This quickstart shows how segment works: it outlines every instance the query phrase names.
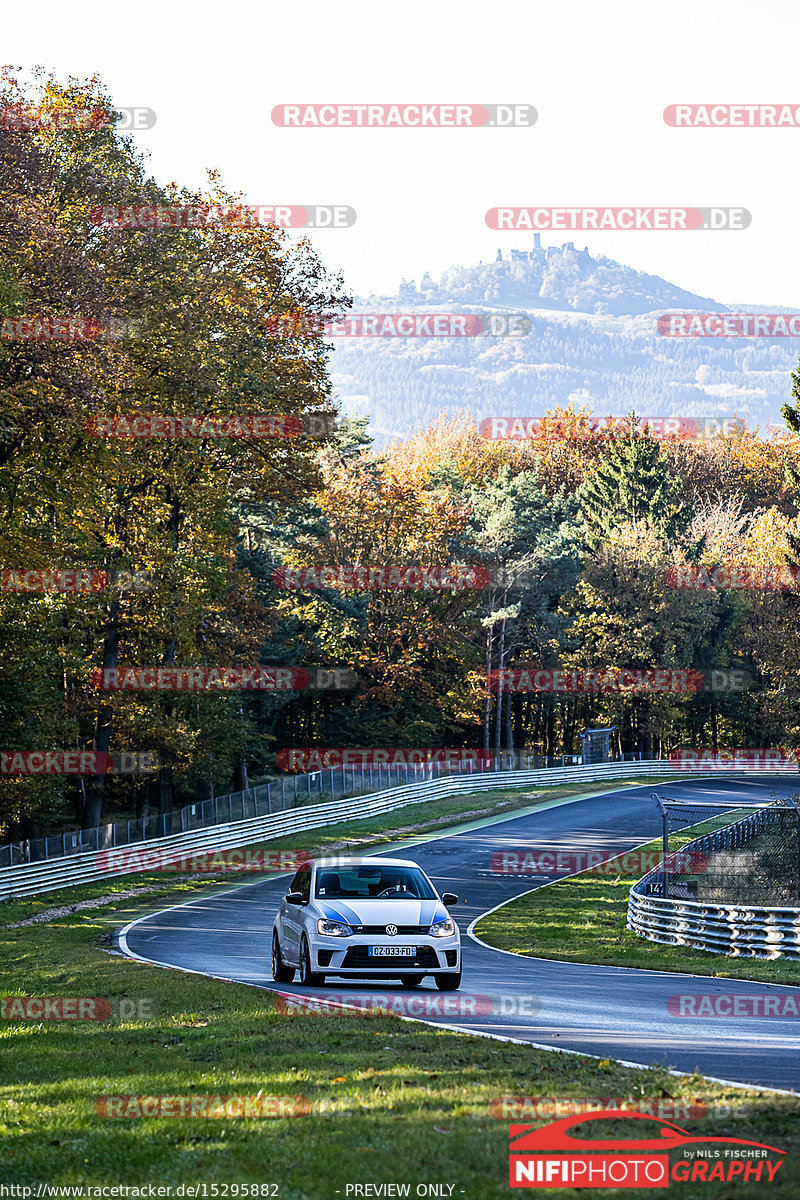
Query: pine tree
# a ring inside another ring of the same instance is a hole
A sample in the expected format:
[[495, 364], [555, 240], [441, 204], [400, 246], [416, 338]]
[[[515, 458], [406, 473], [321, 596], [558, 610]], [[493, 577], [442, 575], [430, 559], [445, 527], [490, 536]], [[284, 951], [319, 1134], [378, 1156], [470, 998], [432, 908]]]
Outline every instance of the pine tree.
[[631, 428], [627, 437], [614, 440], [598, 463], [596, 473], [582, 484], [577, 493], [582, 510], [586, 541], [591, 549], [602, 544], [611, 532], [626, 524], [638, 529], [645, 526], [667, 541], [672, 541], [686, 530], [692, 518], [692, 510], [682, 505], [682, 490], [679, 482], [670, 473], [667, 457], [662, 447], [653, 439], [636, 433], [635, 415], [631, 413]]

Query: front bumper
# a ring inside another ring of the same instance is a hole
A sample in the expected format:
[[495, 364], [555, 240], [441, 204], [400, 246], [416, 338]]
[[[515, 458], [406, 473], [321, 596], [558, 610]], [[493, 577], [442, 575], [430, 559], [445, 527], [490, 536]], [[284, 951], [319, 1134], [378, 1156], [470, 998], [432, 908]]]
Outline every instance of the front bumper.
[[[316, 970], [330, 974], [340, 975], [397, 976], [403, 974], [454, 972], [460, 968], [460, 938], [456, 935], [444, 938], [435, 938], [428, 935], [416, 935], [401, 938], [376, 935], [356, 935], [346, 938], [319, 937], [311, 949]], [[397, 948], [404, 945], [416, 947], [416, 955], [370, 956], [369, 948], [375, 946]]]

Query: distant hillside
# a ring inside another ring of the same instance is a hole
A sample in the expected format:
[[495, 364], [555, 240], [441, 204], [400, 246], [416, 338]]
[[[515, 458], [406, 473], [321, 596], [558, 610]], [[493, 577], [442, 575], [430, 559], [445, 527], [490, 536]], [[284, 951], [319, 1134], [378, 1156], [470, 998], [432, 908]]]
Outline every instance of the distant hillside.
[[519, 305], [524, 308], [550, 309], [600, 314], [631, 315], [648, 313], [657, 308], [697, 308], [718, 307], [712, 299], [685, 291], [656, 276], [644, 274], [607, 258], [594, 258], [585, 250], [576, 250], [571, 241], [560, 247], [541, 248], [539, 235], [534, 234], [534, 248], [529, 251], [512, 250], [506, 259], [499, 250], [495, 262], [464, 268], [449, 268], [438, 286], [426, 275], [418, 288], [404, 281], [396, 299], [419, 304], [458, 302], [477, 304]]
[[[360, 312], [429, 310], [496, 311], [511, 308], [529, 315], [533, 328], [525, 338], [335, 338], [331, 367], [336, 391], [344, 411], [371, 415], [370, 431], [378, 440], [410, 434], [416, 426], [433, 421], [441, 410], [471, 410], [477, 418], [495, 415], [539, 415], [556, 404], [583, 403], [598, 413], [627, 413], [632, 407], [646, 415], [748, 415], [749, 424], [780, 423], [779, 407], [791, 396], [791, 372], [798, 366], [798, 339], [720, 338], [671, 339], [657, 334], [656, 317], [669, 310], [729, 311], [729, 306], [684, 290], [660, 278], [574, 248], [572, 243], [542, 249], [536, 236], [533, 250], [498, 253], [495, 262], [447, 269], [437, 285], [426, 273], [418, 285], [404, 280], [396, 295], [359, 297], [352, 308]], [[737, 305], [737, 311], [760, 311], [764, 306]]]

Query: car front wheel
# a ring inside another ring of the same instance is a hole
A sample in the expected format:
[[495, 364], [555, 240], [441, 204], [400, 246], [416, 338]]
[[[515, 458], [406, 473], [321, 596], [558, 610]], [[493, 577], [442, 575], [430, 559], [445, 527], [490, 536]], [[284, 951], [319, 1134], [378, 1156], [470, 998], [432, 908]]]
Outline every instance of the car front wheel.
[[287, 966], [282, 959], [277, 931], [273, 930], [272, 949], [271, 955], [272, 971], [273, 978], [276, 982], [287, 983], [292, 983], [295, 976], [295, 969]]
[[320, 973], [312, 972], [309, 947], [307, 940], [304, 934], [301, 945], [300, 958], [300, 981], [303, 986], [310, 987], [315, 987], [322, 986], [325, 981], [325, 975]]
[[460, 969], [458, 973], [446, 974], [437, 974], [435, 977], [436, 984], [438, 989], [444, 991], [449, 991], [456, 990], [460, 987], [462, 976]]

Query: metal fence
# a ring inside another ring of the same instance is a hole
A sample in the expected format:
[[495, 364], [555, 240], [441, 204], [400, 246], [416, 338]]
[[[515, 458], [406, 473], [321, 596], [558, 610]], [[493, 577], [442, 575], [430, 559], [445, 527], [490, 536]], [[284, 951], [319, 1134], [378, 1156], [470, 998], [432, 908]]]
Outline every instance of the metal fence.
[[[639, 776], [674, 776], [674, 769], [667, 760], [638, 760], [526, 770], [466, 772], [462, 777], [451, 776], [435, 765], [424, 769], [432, 778], [402, 786], [392, 786], [368, 795], [289, 806], [285, 811], [209, 826], [152, 839], [131, 855], [123, 851], [99, 854], [92, 848], [70, 856], [0, 868], [0, 899], [26, 895], [37, 895], [62, 887], [148, 870], [149, 852], [181, 850], [186, 856], [276, 840], [292, 833], [303, 834], [326, 825], [362, 819], [411, 805], [454, 795], [523, 787], [555, 786], [582, 782], [609, 782]], [[742, 775], [744, 767], [730, 769], [730, 775]], [[771, 774], [785, 773], [782, 767], [771, 770]], [[710, 777], [718, 778], [716, 770]]]
[[567, 759], [578, 760], [580, 756], [546, 757], [503, 753], [499, 762], [452, 764], [424, 763], [396, 766], [339, 767], [301, 775], [287, 775], [248, 789], [190, 804], [166, 814], [152, 814], [147, 817], [102, 825], [94, 828], [71, 830], [45, 837], [0, 845], [0, 867], [43, 861], [94, 851], [105, 850], [197, 829], [270, 815], [306, 805], [344, 798], [403, 784], [455, 774], [480, 774], [502, 770], [526, 770], [567, 765]]
[[[644, 894], [658, 894], [664, 897], [758, 905], [800, 905], [800, 812], [796, 806], [796, 799], [781, 798], [770, 803], [760, 803], [755, 811], [732, 822], [730, 805], [714, 801], [670, 801], [653, 792], [662, 814], [662, 860], [658, 872], [648, 879]], [[670, 831], [716, 817], [723, 827], [708, 832], [673, 853], [668, 850]]]
[[[800, 958], [800, 814], [794, 797], [769, 804], [721, 828], [707, 833], [681, 847], [677, 853], [663, 854], [660, 866], [637, 882], [629, 892], [627, 927], [642, 937], [664, 944], [676, 944], [727, 955], [769, 958]], [[674, 803], [674, 810], [688, 806]]]
[[0, 868], [0, 899], [42, 894], [63, 887], [156, 869], [160, 860], [174, 862], [176, 850], [183, 858], [266, 842], [297, 833], [302, 836], [323, 826], [367, 818], [408, 806], [454, 795], [538, 785], [623, 779], [646, 770], [648, 774], [671, 774], [667, 762], [639, 761], [568, 767], [555, 772], [551, 770], [466, 772], [461, 778], [440, 772], [439, 777], [388, 788], [371, 794], [304, 805], [260, 817], [204, 827], [140, 843], [130, 852], [108, 848], [100, 853], [92, 849], [73, 856]]

